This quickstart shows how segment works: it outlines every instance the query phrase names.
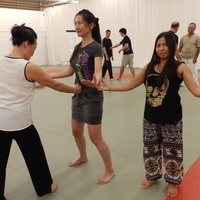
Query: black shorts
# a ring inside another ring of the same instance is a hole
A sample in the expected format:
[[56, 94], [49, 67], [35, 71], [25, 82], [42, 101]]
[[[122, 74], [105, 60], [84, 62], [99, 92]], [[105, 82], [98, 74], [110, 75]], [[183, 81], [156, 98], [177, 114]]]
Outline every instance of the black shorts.
[[94, 125], [101, 124], [103, 111], [103, 92], [101, 91], [99, 91], [95, 88], [84, 88], [81, 94], [75, 94], [72, 98], [72, 119], [83, 122], [85, 123]]

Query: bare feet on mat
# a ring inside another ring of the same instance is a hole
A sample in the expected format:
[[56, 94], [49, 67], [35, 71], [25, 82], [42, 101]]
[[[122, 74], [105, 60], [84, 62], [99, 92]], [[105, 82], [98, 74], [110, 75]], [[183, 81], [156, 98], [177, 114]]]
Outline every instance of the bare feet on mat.
[[[56, 183], [52, 183], [51, 188], [51, 192], [55, 192], [53, 191], [57, 190], [58, 186]], [[42, 196], [40, 197], [45, 197], [50, 193], [48, 193]]]
[[56, 183], [53, 183], [51, 186], [51, 192], [55, 192], [53, 191], [57, 190], [58, 186]]
[[115, 175], [115, 174], [114, 170], [109, 170], [111, 171], [106, 171], [103, 176], [99, 178], [99, 180], [95, 183], [100, 184], [105, 184], [109, 182]]
[[178, 190], [177, 185], [173, 184], [169, 184], [167, 189], [166, 192], [167, 196], [170, 197], [174, 197], [178, 194]]
[[87, 158], [79, 158], [76, 160], [72, 161], [67, 165], [70, 167], [78, 165], [89, 161], [88, 160]]
[[121, 80], [121, 77], [118, 77], [117, 80]]
[[158, 181], [156, 180], [146, 180], [142, 182], [141, 185], [143, 189], [146, 189], [150, 187], [155, 183]]

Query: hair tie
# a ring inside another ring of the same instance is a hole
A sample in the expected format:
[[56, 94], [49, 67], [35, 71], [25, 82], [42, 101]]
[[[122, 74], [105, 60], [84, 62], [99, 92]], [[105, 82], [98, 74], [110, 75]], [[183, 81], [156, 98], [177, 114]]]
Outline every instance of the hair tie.
[[99, 18], [95, 18], [95, 25], [97, 25], [99, 20]]
[[15, 23], [13, 27], [19, 27], [20, 30], [23, 30], [25, 27], [25, 23], [24, 23], [20, 25], [16, 24]]
[[20, 25], [20, 30], [23, 30], [25, 27], [25, 23], [24, 23]]

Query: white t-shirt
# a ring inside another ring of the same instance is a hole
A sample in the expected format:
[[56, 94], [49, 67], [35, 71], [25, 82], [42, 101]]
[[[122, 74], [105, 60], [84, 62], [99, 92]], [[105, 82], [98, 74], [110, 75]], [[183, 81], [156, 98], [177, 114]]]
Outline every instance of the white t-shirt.
[[0, 130], [8, 131], [12, 131], [21, 130], [26, 128], [32, 124], [31, 111], [31, 102], [34, 94], [35, 86], [35, 82], [31, 82], [26, 79], [25, 74], [26, 67], [29, 62], [26, 60], [20, 58], [2, 57], [0, 60]]

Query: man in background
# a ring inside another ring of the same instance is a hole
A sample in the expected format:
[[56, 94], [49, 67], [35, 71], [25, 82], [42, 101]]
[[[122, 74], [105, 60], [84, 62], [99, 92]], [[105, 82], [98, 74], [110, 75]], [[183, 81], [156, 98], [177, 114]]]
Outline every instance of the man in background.
[[119, 77], [116, 79], [119, 80], [122, 78], [123, 71], [124, 73], [124, 69], [128, 64], [133, 77], [135, 76], [135, 71], [133, 67], [133, 56], [134, 56], [133, 52], [130, 38], [126, 35], [127, 32], [125, 28], [121, 28], [119, 31], [120, 34], [123, 38], [123, 40], [119, 43], [111, 47], [111, 49], [115, 48], [121, 45], [122, 45], [122, 47], [118, 52], [119, 54], [122, 50], [123, 51], [123, 55], [122, 62], [120, 70]]
[[190, 23], [188, 27], [188, 34], [184, 35], [181, 39], [179, 45], [179, 52], [181, 52], [182, 61], [184, 61], [189, 67], [190, 68], [194, 78], [198, 85], [198, 77], [197, 60], [199, 55], [200, 49], [200, 37], [196, 34], [194, 32], [196, 28], [196, 24], [194, 23]]
[[175, 40], [177, 47], [176, 46], [175, 56], [177, 60], [181, 61], [181, 59], [178, 47], [179, 38], [178, 38], [177, 34], [176, 34], [180, 26], [179, 22], [177, 21], [175, 21], [171, 23], [171, 27], [170, 32], [172, 32], [174, 35]]
[[110, 30], [106, 30], [106, 35], [104, 39], [102, 41], [102, 45], [104, 56], [104, 62], [102, 70], [102, 75], [103, 79], [105, 75], [107, 70], [108, 70], [110, 79], [113, 80], [113, 76], [112, 67], [111, 58], [113, 62], [114, 58], [113, 57], [113, 53], [112, 49], [109, 48], [112, 47], [112, 42], [110, 38], [111, 32]]

